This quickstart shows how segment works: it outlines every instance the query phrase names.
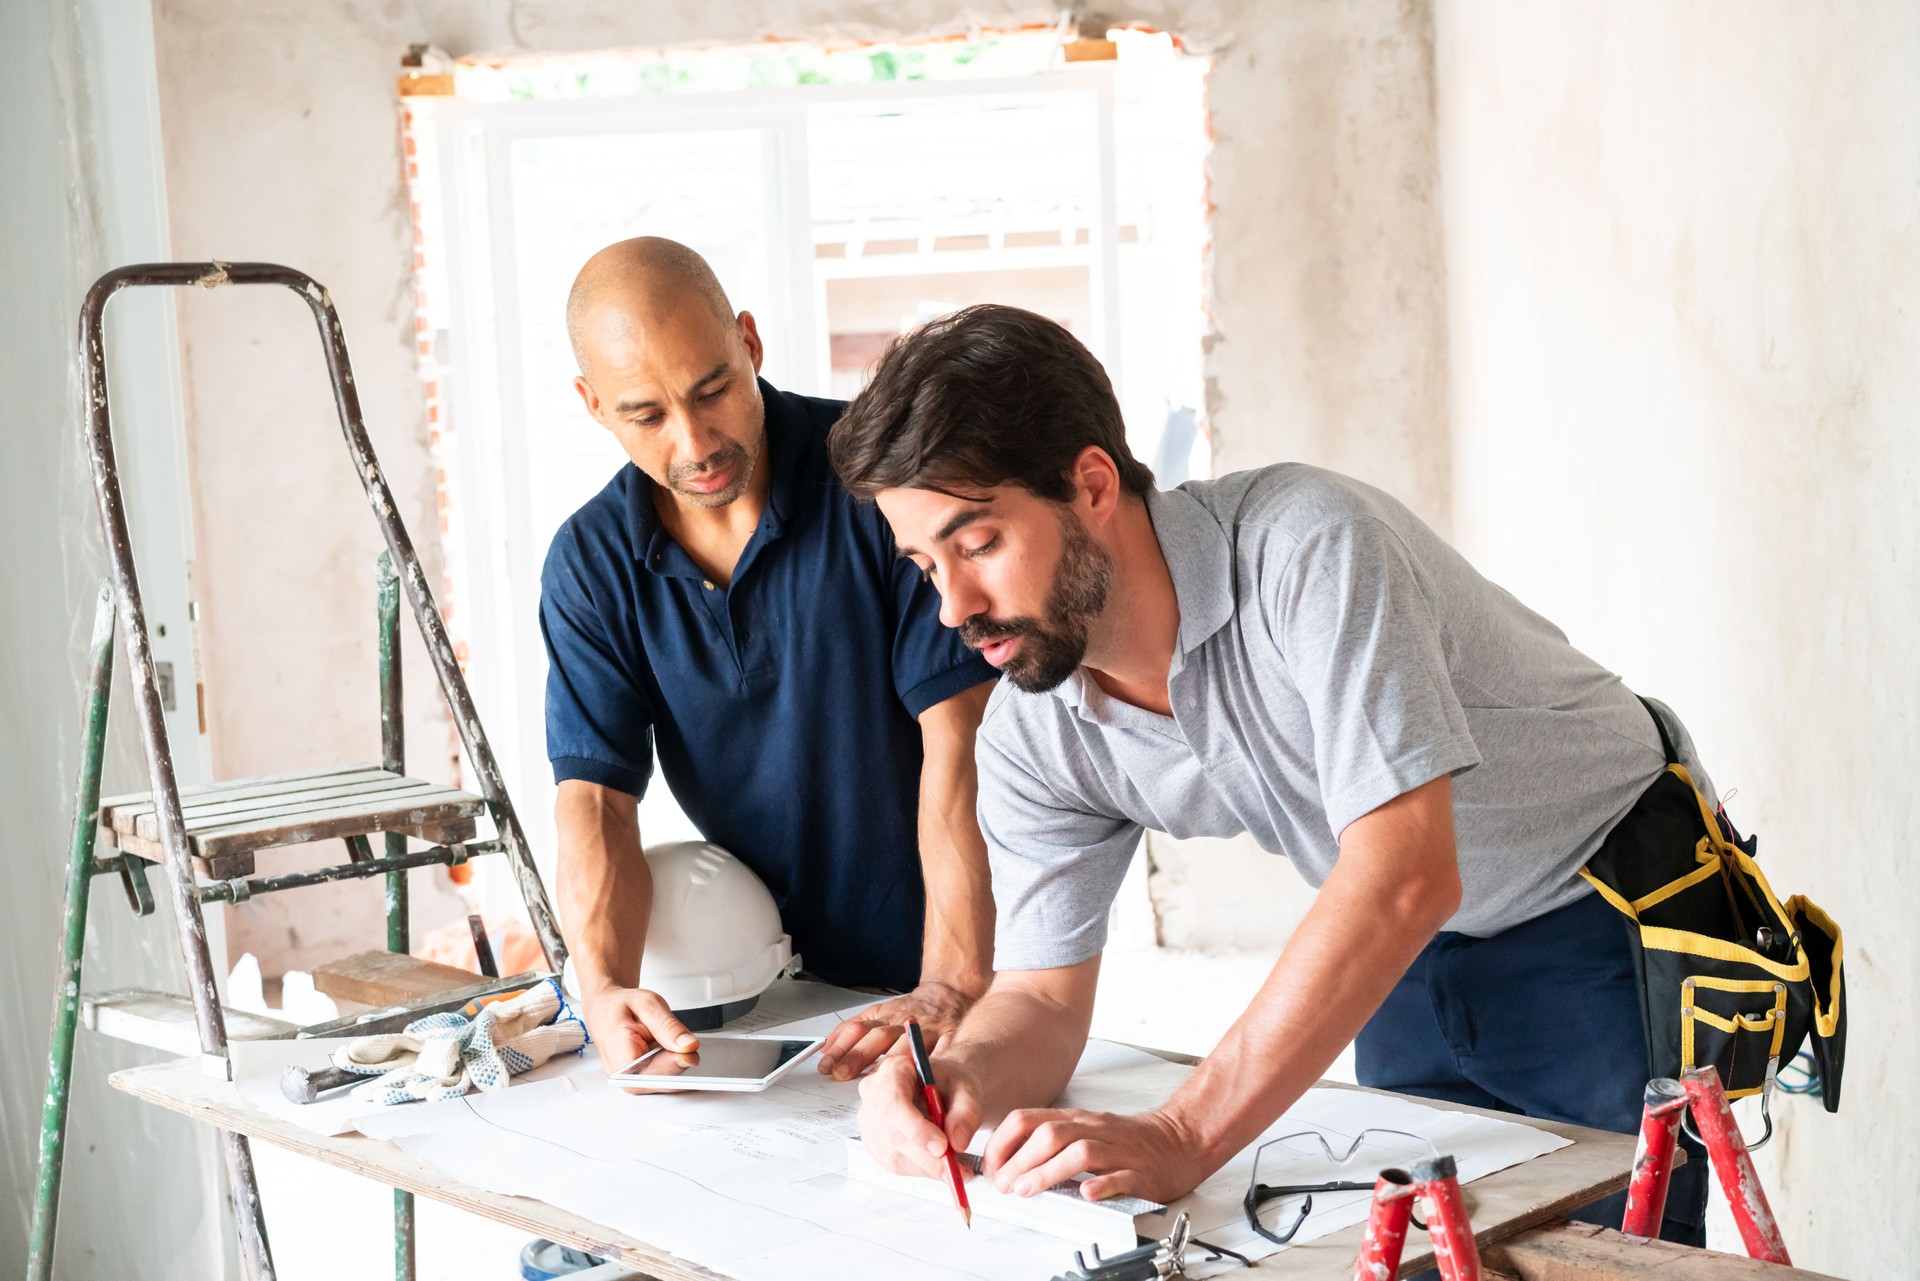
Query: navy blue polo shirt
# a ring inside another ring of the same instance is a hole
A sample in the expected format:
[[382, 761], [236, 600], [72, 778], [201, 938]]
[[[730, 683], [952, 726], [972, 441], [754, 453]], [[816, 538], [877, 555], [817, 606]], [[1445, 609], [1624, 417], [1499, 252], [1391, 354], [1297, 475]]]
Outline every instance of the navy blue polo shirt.
[[921, 711], [998, 674], [938, 621], [939, 596], [897, 549], [881, 513], [847, 495], [830, 469], [824, 441], [844, 404], [779, 392], [764, 382], [769, 502], [726, 587], [710, 581], [661, 525], [650, 479], [630, 464], [559, 529], [543, 569], [540, 619], [551, 666], [546, 695], [547, 744], [556, 782], [576, 778], [642, 796], [657, 758], [677, 801], [704, 837], [739, 857], [768, 885], [807, 970], [832, 983], [910, 989], [919, 981], [925, 904], [917, 835]]

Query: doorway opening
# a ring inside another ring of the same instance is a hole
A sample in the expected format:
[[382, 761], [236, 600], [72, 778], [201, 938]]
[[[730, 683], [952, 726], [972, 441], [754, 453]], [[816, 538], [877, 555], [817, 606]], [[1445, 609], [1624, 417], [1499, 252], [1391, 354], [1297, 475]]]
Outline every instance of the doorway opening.
[[[418, 247], [420, 350], [441, 461], [452, 627], [543, 872], [553, 869], [552, 800], [542, 718], [546, 664], [537, 624], [539, 571], [553, 532], [627, 461], [615, 442], [584, 413], [570, 385], [576, 372], [562, 322], [566, 292], [581, 263], [604, 244], [643, 233], [681, 240], [710, 260], [736, 308], [754, 312], [767, 347], [765, 378], [785, 390], [850, 398], [889, 339], [926, 320], [981, 300], [1019, 305], [1060, 320], [1104, 362], [1120, 398], [1132, 446], [1165, 488], [1208, 472], [1202, 377], [1207, 239], [1205, 63], [1164, 32], [1119, 29], [1093, 40], [1046, 28], [916, 44], [829, 47], [802, 44], [455, 64], [437, 69], [438, 96], [406, 100]], [[665, 786], [653, 786], [642, 804], [641, 829], [649, 842], [695, 835]], [[487, 899], [512, 900], [505, 880]]]

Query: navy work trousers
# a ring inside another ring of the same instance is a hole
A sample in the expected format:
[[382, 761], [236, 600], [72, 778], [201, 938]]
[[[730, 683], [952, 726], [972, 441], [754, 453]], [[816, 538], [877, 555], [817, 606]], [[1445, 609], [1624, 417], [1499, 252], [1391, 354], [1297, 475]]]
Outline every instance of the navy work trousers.
[[[1595, 893], [1574, 903], [1488, 938], [1443, 931], [1424, 949], [1356, 1040], [1357, 1077], [1365, 1086], [1621, 1133], [1638, 1133], [1650, 1063], [1626, 922]], [[1700, 1151], [1683, 1136], [1690, 1162], [1674, 1172], [1661, 1235], [1666, 1240], [1702, 1246], [1708, 1165]], [[1572, 1217], [1618, 1229], [1623, 1219], [1624, 1192], [1576, 1212]]]

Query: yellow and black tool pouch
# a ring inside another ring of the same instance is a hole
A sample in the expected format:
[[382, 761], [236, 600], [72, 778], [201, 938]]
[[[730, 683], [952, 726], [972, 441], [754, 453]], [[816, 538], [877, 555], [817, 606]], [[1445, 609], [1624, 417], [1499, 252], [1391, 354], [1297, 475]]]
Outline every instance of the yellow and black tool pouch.
[[1669, 765], [1609, 835], [1581, 873], [1631, 924], [1653, 1077], [1671, 1077], [1707, 1063], [1717, 1067], [1729, 1098], [1752, 1095], [1769, 1086], [1778, 1068], [1793, 1061], [1811, 1034], [1823, 1105], [1830, 1113], [1839, 1106], [1846, 1028], [1840, 929], [1823, 910], [1799, 895], [1780, 903], [1754, 859], [1755, 841], [1741, 838], [1724, 816], [1711, 808], [1668, 743]]

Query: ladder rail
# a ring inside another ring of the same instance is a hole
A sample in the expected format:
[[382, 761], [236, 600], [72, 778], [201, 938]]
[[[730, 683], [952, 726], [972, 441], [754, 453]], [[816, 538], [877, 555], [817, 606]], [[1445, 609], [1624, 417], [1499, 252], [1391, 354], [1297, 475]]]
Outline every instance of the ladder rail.
[[76, 799], [65, 890], [61, 969], [56, 981], [48, 1056], [49, 1079], [44, 1098], [27, 1276], [32, 1281], [49, 1281], [57, 1226], [58, 1190], [63, 1169], [70, 1080], [69, 1074], [80, 1009], [80, 983], [99, 809], [98, 804], [114, 654], [114, 600], [111, 584], [100, 585], [91, 644], [82, 758], [75, 790]]
[[376, 519], [385, 538], [458, 731], [512, 865], [527, 910], [552, 972], [561, 973], [566, 959], [566, 949], [498, 763], [482, 725], [420, 561], [399, 515], [388, 481], [379, 468], [365, 428], [339, 317], [328, 292], [304, 273], [268, 264], [233, 264], [258, 271], [261, 283], [279, 283], [295, 290], [307, 302], [320, 329], [342, 429]]
[[[215, 897], [198, 886], [135, 563], [112, 437], [103, 319], [109, 300], [124, 288], [279, 284], [305, 300], [319, 331], [340, 425], [356, 472], [387, 547], [379, 587], [383, 767], [398, 774], [404, 757], [396, 582], [408, 599], [441, 688], [551, 971], [564, 969], [566, 949], [527, 841], [417, 555], [366, 431], [341, 322], [327, 290], [306, 273], [273, 263], [213, 261], [131, 264], [101, 275], [85, 296], [79, 320], [87, 450], [109, 565], [112, 603], [117, 607], [171, 905], [176, 917], [200, 1049], [209, 1062], [225, 1067], [228, 1039], [201, 908]], [[275, 1275], [250, 1149], [246, 1136], [229, 1131], [222, 1136], [232, 1210], [244, 1270], [253, 1281], [271, 1281]], [[34, 1264], [40, 1277], [50, 1272], [72, 1038], [61, 1053], [61, 1026], [71, 1026], [71, 1012], [56, 1006], [52, 1073], [61, 1098], [58, 1121], [43, 1123], [41, 1183], [36, 1199]], [[388, 835], [388, 944], [405, 947], [407, 940], [405, 869], [405, 838]], [[414, 1271], [412, 1197], [400, 1192], [394, 1197], [396, 1275], [409, 1279]], [[88, 812], [76, 820], [90, 835], [97, 812], [97, 761], [90, 800], [83, 770], [82, 790]], [[106, 621], [106, 653], [112, 653], [113, 624]], [[83, 885], [78, 910], [86, 910]]]
[[[107, 302], [123, 287], [148, 284], [219, 283], [172, 279], [169, 269], [130, 267], [107, 273], [90, 288], [82, 307], [79, 332], [88, 455], [130, 672], [134, 710], [153, 795], [170, 899], [176, 920], [202, 1054], [225, 1060], [227, 1037], [198, 896], [172, 754], [167, 733], [112, 441], [104, 336], [104, 313]], [[254, 1281], [270, 1281], [275, 1275], [246, 1137], [227, 1131], [222, 1144], [238, 1245], [246, 1275]]]
[[[110, 295], [128, 286], [175, 286], [278, 285], [294, 291], [306, 302], [318, 326], [340, 424], [354, 465], [405, 592], [466, 753], [514, 871], [524, 904], [552, 972], [563, 971], [566, 949], [496, 757], [481, 723], [424, 571], [368, 438], [340, 319], [328, 291], [308, 274], [275, 263], [217, 261], [135, 264], [109, 271], [90, 290], [82, 315], [82, 346], [89, 368], [89, 457], [102, 458], [112, 482], [113, 518], [102, 491], [103, 521], [109, 524], [109, 549], [119, 587], [120, 562], [113, 549], [126, 550], [124, 514], [120, 506], [106, 411], [104, 355], [99, 338], [100, 315]], [[129, 649], [136, 673], [152, 668], [143, 630], [137, 643], [130, 635]], [[138, 601], [122, 597], [123, 614], [138, 613]], [[95, 463], [96, 489], [100, 489], [101, 466]], [[152, 701], [157, 712], [159, 694], [154, 686]], [[118, 537], [110, 532], [117, 519]], [[130, 574], [131, 555], [124, 556]]]

